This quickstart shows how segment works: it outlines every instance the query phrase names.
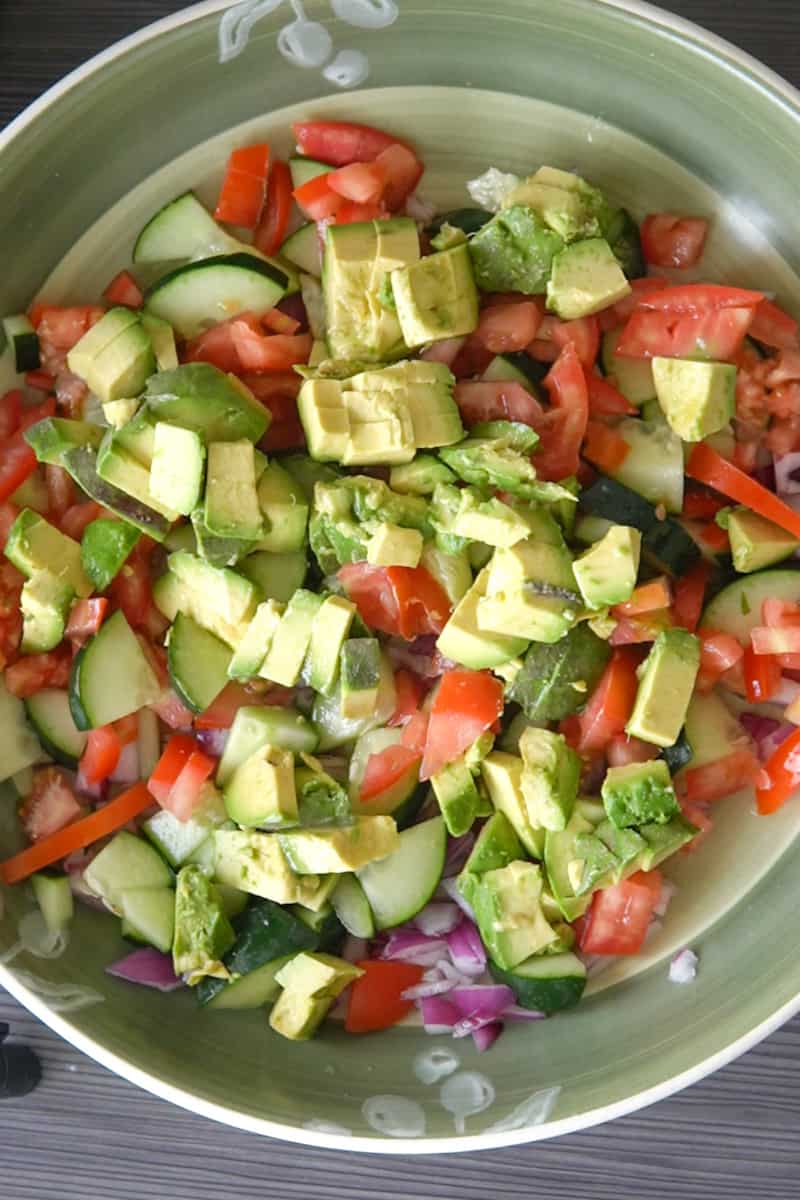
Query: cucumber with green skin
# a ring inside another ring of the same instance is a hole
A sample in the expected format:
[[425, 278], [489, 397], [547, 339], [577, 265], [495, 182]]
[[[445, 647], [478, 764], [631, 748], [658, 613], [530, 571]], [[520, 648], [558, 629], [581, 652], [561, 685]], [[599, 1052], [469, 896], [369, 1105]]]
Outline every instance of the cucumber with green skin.
[[208, 708], [228, 682], [228, 668], [232, 655], [230, 648], [223, 642], [183, 613], [179, 611], [170, 630], [167, 651], [168, 668], [171, 681], [180, 699], [194, 712], [199, 713]]
[[764, 599], [776, 599], [795, 604], [800, 603], [800, 572], [786, 569], [769, 569], [738, 578], [718, 593], [706, 607], [699, 627], [731, 634], [745, 646], [749, 645], [751, 629], [762, 622], [762, 607]]
[[576, 1005], [580, 1000], [586, 985], [586, 967], [573, 953], [567, 952], [560, 954], [533, 956], [511, 970], [504, 970], [490, 960], [488, 969], [496, 980], [511, 987], [520, 1006], [532, 1010], [550, 1014]]
[[701, 557], [698, 546], [687, 532], [675, 519], [668, 517], [660, 520], [654, 505], [630, 488], [606, 476], [598, 476], [597, 480], [581, 493], [579, 503], [583, 511], [619, 524], [626, 524], [640, 530], [643, 535], [642, 554], [661, 569], [677, 576], [685, 574]]
[[163, 690], [121, 609], [106, 620], [99, 631], [86, 643], [73, 660], [69, 679], [69, 704], [75, 726], [80, 730], [90, 730], [110, 723], [158, 701]]
[[88, 735], [86, 731], [77, 729], [71, 713], [68, 691], [59, 689], [45, 689], [24, 700], [28, 721], [33, 727], [45, 751], [58, 762], [68, 767], [76, 767], [86, 745]]

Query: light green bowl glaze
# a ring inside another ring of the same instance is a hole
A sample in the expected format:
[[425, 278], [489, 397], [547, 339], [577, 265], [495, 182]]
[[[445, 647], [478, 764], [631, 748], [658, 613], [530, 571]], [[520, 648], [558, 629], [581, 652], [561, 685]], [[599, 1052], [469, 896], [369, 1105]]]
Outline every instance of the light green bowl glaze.
[[[638, 212], [674, 207], [715, 218], [706, 267], [714, 277], [776, 290], [783, 301], [800, 310], [800, 254], [795, 231], [800, 104], [793, 89], [731, 47], [653, 8], [589, 0], [458, 0], [401, 0], [399, 21], [375, 32], [333, 21], [329, 4], [311, 1], [305, 11], [330, 26], [337, 48], [360, 48], [370, 57], [370, 89], [341, 94], [313, 70], [299, 70], [275, 52], [275, 33], [291, 18], [287, 5], [255, 26], [247, 52], [224, 68], [217, 63], [217, 28], [223, 3], [204, 3], [121, 44], [70, 77], [31, 108], [1, 138], [0, 312], [17, 309], [44, 285], [50, 300], [89, 299], [129, 257], [133, 234], [157, 204], [193, 184], [213, 194], [227, 150], [245, 137], [264, 134], [286, 151], [289, 118], [323, 113], [382, 123], [418, 142], [429, 165], [423, 194], [442, 204], [462, 203], [462, 181], [492, 164], [521, 172], [544, 161], [580, 169]], [[162, 996], [108, 978], [102, 969], [126, 950], [112, 918], [82, 909], [67, 954], [52, 962], [19, 955], [0, 970], [0, 982], [55, 1030], [114, 1071], [191, 1110], [256, 1132], [338, 1148], [411, 1153], [491, 1147], [559, 1134], [628, 1112], [692, 1082], [746, 1049], [800, 1009], [800, 963], [788, 932], [796, 923], [798, 805], [765, 820], [753, 816], [748, 796], [718, 805], [716, 832], [702, 849], [669, 872], [680, 886], [667, 921], [640, 961], [600, 976], [585, 1004], [549, 1022], [512, 1026], [488, 1055], [478, 1056], [470, 1042], [430, 1037], [412, 1027], [358, 1041], [331, 1027], [313, 1043], [293, 1045], [270, 1034], [263, 1014], [201, 1013], [188, 992]], [[454, 1073], [446, 1085], [421, 1083], [414, 1058], [435, 1048], [457, 1055], [459, 1072], [481, 1072], [485, 1107], [458, 1121], [452, 1094], [469, 1081]], [[25, 888], [3, 893], [0, 958], [16, 943], [18, 916], [33, 905]], [[668, 957], [686, 943], [701, 955], [697, 981], [683, 988], [667, 983]], [[67, 983], [92, 988], [104, 1001], [67, 1014], [56, 994]], [[8, 787], [0, 795], [0, 853], [16, 847], [14, 803]], [[395, 1111], [394, 1136], [388, 1136], [379, 1114]]]

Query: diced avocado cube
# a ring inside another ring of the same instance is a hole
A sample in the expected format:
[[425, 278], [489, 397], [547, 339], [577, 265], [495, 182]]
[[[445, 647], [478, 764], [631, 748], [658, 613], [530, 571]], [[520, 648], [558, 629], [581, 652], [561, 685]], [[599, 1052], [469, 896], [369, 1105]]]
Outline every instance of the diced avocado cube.
[[558, 831], [565, 828], [571, 815], [577, 795], [581, 766], [580, 758], [574, 750], [568, 746], [563, 735], [530, 726], [520, 735], [519, 746], [523, 764], [521, 787], [529, 822], [533, 826]]
[[176, 347], [174, 331], [169, 323], [161, 318], [149, 313], [142, 313], [141, 318], [142, 324], [149, 334], [155, 355], [158, 371], [165, 371], [177, 368], [179, 363]]
[[471, 889], [471, 902], [482, 938], [493, 961], [505, 969], [510, 969], [531, 955], [542, 951], [557, 940], [557, 935], [544, 916], [541, 909], [542, 875], [539, 867], [529, 862], [513, 861], [505, 867], [489, 870], [476, 877], [476, 883]]
[[256, 549], [273, 553], [285, 553], [302, 549], [305, 543], [309, 506], [303, 487], [277, 462], [272, 462], [265, 469], [258, 483], [257, 494], [266, 532], [262, 533]]
[[534, 210], [524, 205], [517, 204], [500, 212], [472, 237], [469, 243], [469, 250], [478, 286], [484, 292], [501, 292], [514, 291], [531, 295], [545, 293], [555, 256], [564, 248], [565, 243], [560, 235], [549, 229]]
[[206, 523], [205, 516], [205, 507], [202, 503], [191, 513], [191, 527], [194, 543], [179, 544], [178, 549], [190, 548], [212, 566], [221, 568], [237, 566], [254, 549], [255, 541], [229, 536], [221, 536], [211, 532]]
[[224, 789], [225, 806], [229, 816], [242, 827], [252, 826], [269, 829], [280, 828], [297, 823], [298, 811], [294, 775], [294, 755], [290, 752], [268, 744], [260, 748], [235, 770]]
[[397, 368], [387, 368], [385, 372], [370, 372], [359, 375], [342, 385], [349, 423], [349, 435], [340, 461], [346, 465], [364, 465], [402, 463], [410, 461], [415, 451], [414, 430], [403, 387], [392, 387], [387, 373]]
[[524, 499], [551, 502], [562, 500], [574, 506], [576, 499], [574, 493], [562, 485], [538, 480], [534, 462], [527, 451], [519, 451], [509, 436], [489, 437], [472, 436], [455, 446], [443, 448], [440, 452], [441, 456], [454, 473], [462, 479], [490, 491], [502, 490]]
[[316, 887], [318, 880], [311, 876], [301, 881], [291, 869], [282, 851], [277, 834], [248, 830], [217, 829], [213, 835], [215, 848], [214, 873], [216, 881], [281, 904], [295, 903], [304, 895], [309, 886]]
[[363, 970], [344, 960], [320, 953], [301, 952], [293, 958], [276, 974], [275, 979], [284, 989], [270, 1011], [270, 1026], [274, 1031], [291, 1040], [303, 1040], [312, 1037], [335, 1000], [346, 987], [363, 974]]
[[382, 374], [397, 377], [401, 368], [405, 399], [412, 425], [414, 443], [417, 449], [435, 448], [458, 442], [463, 436], [464, 432], [459, 409], [453, 397], [454, 377], [445, 364], [418, 359], [398, 364], [385, 370]]
[[553, 258], [551, 277], [547, 285], [547, 306], [564, 320], [572, 320], [591, 315], [619, 301], [630, 293], [631, 288], [608, 243], [602, 238], [589, 238], [569, 245]]
[[303, 589], [298, 589], [291, 598], [283, 614], [260, 672], [263, 677], [287, 687], [294, 686], [299, 678], [310, 643], [314, 621], [323, 603], [323, 597]]
[[555, 644], [532, 643], [519, 670], [507, 691], [508, 698], [521, 705], [527, 719], [541, 721], [559, 720], [578, 712], [599, 680], [611, 653], [609, 644], [594, 633], [585, 622], [580, 622]]
[[371, 862], [381, 860], [399, 847], [399, 836], [395, 822], [391, 816], [383, 815], [359, 816], [351, 826], [292, 830], [277, 835], [283, 852], [291, 868], [299, 875], [341, 873], [357, 870]]
[[114, 431], [111, 441], [114, 448], [122, 450], [149, 469], [152, 463], [155, 443], [155, 428], [158, 421], [146, 405], [142, 405], [138, 412], [120, 428]]
[[601, 192], [587, 183], [579, 175], [543, 165], [534, 175], [523, 180], [508, 192], [503, 201], [503, 208], [524, 205], [534, 210], [544, 223], [568, 242], [583, 238], [595, 238], [603, 232], [598, 214], [608, 207]]
[[681, 439], [688, 442], [699, 441], [726, 427], [735, 414], [735, 392], [737, 371], [735, 365], [719, 362], [704, 362], [684, 359], [653, 357], [652, 362], [653, 376], [659, 404], [670, 426]]
[[618, 862], [612, 882], [618, 882], [637, 867], [648, 845], [635, 829], [629, 828], [620, 829], [607, 818], [595, 828], [594, 835], [603, 842]]
[[471, 333], [478, 325], [478, 298], [468, 246], [464, 244], [422, 258], [408, 266], [392, 272], [392, 289], [403, 338], [408, 346], [413, 347], [429, 342]]
[[27, 577], [46, 572], [71, 587], [77, 596], [86, 597], [92, 594], [92, 583], [87, 577], [82, 565], [80, 545], [30, 509], [23, 509], [16, 518], [8, 534], [4, 554], [22, 574]]
[[246, 440], [257, 443], [269, 427], [270, 412], [235, 375], [228, 375], [208, 363], [196, 362], [181, 365], [172, 370], [161, 370], [148, 380], [144, 401], [144, 412], [151, 419], [173, 423], [202, 434], [207, 444], [213, 442]]
[[486, 757], [481, 765], [482, 778], [494, 808], [505, 815], [528, 854], [537, 859], [541, 858], [544, 845], [544, 828], [532, 825], [522, 786], [523, 763], [520, 757], [500, 751], [494, 751]]
[[[259, 600], [259, 592], [249, 580], [229, 569], [213, 567], [197, 556], [185, 551], [178, 551], [170, 555], [168, 563], [173, 580], [173, 593], [181, 611], [234, 648], [238, 647], [256, 610]], [[174, 619], [168, 609], [162, 609], [167, 617]]]
[[138, 313], [120, 306], [111, 309], [84, 334], [70, 351], [68, 357], [68, 367], [76, 374], [86, 379], [92, 365], [103, 351], [118, 337], [125, 332], [140, 324]]
[[298, 395], [298, 412], [305, 434], [309, 452], [312, 458], [322, 462], [331, 461], [340, 461], [346, 450], [350, 434], [350, 420], [341, 383], [332, 379], [308, 379], [303, 384]]
[[155, 424], [152, 462], [150, 467], [149, 488], [151, 496], [161, 504], [184, 515], [189, 515], [197, 505], [201, 494], [206, 453], [202, 439], [196, 432], [162, 422]]
[[573, 566], [575, 577], [586, 605], [591, 608], [601, 608], [618, 604], [629, 600], [636, 585], [641, 549], [641, 534], [639, 530], [623, 525], [615, 525], [588, 550], [574, 561]]
[[313, 622], [308, 652], [309, 684], [315, 691], [327, 696], [332, 693], [338, 680], [340, 654], [348, 636], [356, 613], [355, 605], [343, 597], [333, 595], [325, 598]]
[[479, 876], [489, 870], [505, 867], [512, 861], [526, 859], [526, 852], [511, 823], [503, 812], [497, 811], [492, 814], [481, 829], [474, 846], [463, 868], [464, 872]]
[[480, 796], [473, 775], [462, 758], [449, 764], [436, 774], [432, 776], [430, 781], [450, 836], [461, 836], [471, 828], [477, 816], [480, 803]]
[[680, 628], [672, 628], [659, 633], [647, 658], [639, 669], [639, 685], [633, 711], [626, 727], [626, 732], [651, 744], [663, 747], [671, 746], [677, 739], [683, 726], [699, 668], [700, 644], [697, 637]]
[[42, 420], [29, 427], [24, 434], [26, 442], [31, 446], [39, 462], [54, 465], [61, 465], [63, 453], [67, 450], [85, 446], [97, 448], [102, 440], [103, 432], [101, 427], [89, 422], [52, 417]]
[[372, 535], [367, 545], [367, 563], [378, 566], [401, 566], [415, 568], [419, 563], [423, 547], [423, 536], [418, 530], [405, 528], [383, 521]]
[[647, 844], [637, 863], [637, 868], [646, 871], [652, 870], [687, 844], [696, 836], [699, 830], [682, 816], [678, 814], [665, 824], [649, 823], [639, 827], [638, 832]]
[[576, 862], [583, 864], [575, 844], [580, 834], [592, 834], [594, 830], [593, 824], [579, 812], [577, 806], [565, 829], [560, 831], [547, 831], [544, 842], [544, 860], [551, 891], [566, 921], [571, 922], [587, 910], [590, 900], [589, 894], [576, 895], [576, 876], [579, 872], [582, 881], [582, 864], [579, 869], [570, 865]]
[[439, 459], [429, 454], [417, 454], [410, 463], [397, 465], [391, 468], [389, 484], [394, 491], [423, 496], [432, 495], [438, 483], [454, 483], [455, 474]]
[[472, 585], [472, 574], [468, 557], [466, 552], [451, 554], [439, 549], [433, 542], [426, 542], [424, 546], [420, 562], [444, 590], [452, 606], [456, 606], [461, 600]]
[[[155, 371], [156, 362], [150, 337], [137, 315], [128, 310], [112, 309], [83, 336], [67, 356], [68, 367], [77, 375], [82, 378], [103, 403], [138, 395], [144, 388], [150, 375]], [[125, 318], [130, 322], [117, 332], [97, 350], [92, 349], [100, 340], [100, 327], [110, 319], [114, 317], [113, 325], [120, 326]], [[115, 318], [115, 314], [124, 312], [126, 317]]]
[[262, 667], [281, 619], [283, 606], [272, 600], [266, 600], [259, 605], [231, 659], [228, 669], [228, 675], [235, 679], [247, 679], [258, 675]]
[[235, 442], [214, 442], [209, 445], [204, 511], [204, 522], [211, 533], [219, 537], [256, 541], [263, 534], [263, 522], [256, 489], [254, 448], [251, 442], [243, 439]]
[[667, 763], [659, 759], [648, 762], [609, 767], [601, 792], [605, 810], [613, 824], [619, 828], [642, 825], [650, 823], [665, 824], [680, 811]]
[[527, 639], [504, 632], [490, 632], [481, 628], [478, 622], [478, 609], [485, 595], [489, 577], [489, 568], [484, 568], [453, 611], [437, 641], [437, 647], [442, 656], [476, 670], [496, 667], [515, 658], [527, 648]]
[[305, 550], [280, 554], [260, 551], [247, 554], [237, 565], [237, 570], [253, 582], [264, 596], [285, 604], [298, 588], [302, 587], [307, 573], [308, 563]]
[[69, 610], [75, 593], [70, 583], [46, 571], [33, 573], [23, 586], [20, 599], [20, 605], [23, 617], [23, 627], [21, 647], [22, 654], [36, 654], [48, 652], [60, 644], [63, 638]]
[[351, 803], [348, 793], [343, 786], [324, 771], [317, 760], [307, 755], [302, 755], [306, 765], [297, 767], [295, 771], [295, 787], [297, 796], [299, 823], [305, 827], [336, 826], [351, 825], [353, 819]]
[[349, 719], [357, 719], [369, 716], [375, 710], [381, 673], [381, 661], [380, 644], [376, 638], [355, 638], [346, 640], [341, 650], [340, 665], [341, 689], [341, 711], [343, 716]]
[[576, 858], [570, 861], [567, 866], [568, 875], [576, 896], [589, 894], [598, 887], [612, 882], [619, 870], [619, 860], [602, 840], [594, 834], [580, 832], [575, 840], [575, 848]]
[[165, 518], [170, 522], [176, 520], [179, 514], [174, 510], [157, 499], [151, 494], [149, 467], [123, 448], [115, 439], [118, 435], [109, 430], [104, 437], [97, 454], [96, 470], [100, 478]]
[[728, 531], [734, 568], [740, 573], [749, 573], [774, 565], [796, 552], [800, 546], [800, 542], [784, 530], [746, 508], [738, 508], [729, 514]]
[[564, 546], [552, 546], [530, 538], [510, 548], [496, 550], [490, 565], [486, 593], [477, 606], [478, 629], [495, 632], [513, 629], [530, 640], [556, 643], [574, 624], [580, 612], [580, 599], [569, 553]]
[[103, 404], [103, 413], [108, 423], [113, 428], [117, 430], [133, 419], [139, 406], [137, 398], [120, 398]]
[[221, 960], [235, 942], [235, 933], [223, 910], [221, 898], [215, 886], [199, 866], [187, 865], [179, 871], [176, 883], [175, 908], [175, 928], [173, 946], [173, 966], [176, 974], [188, 976], [187, 981], [191, 987], [207, 974], [219, 978], [228, 978], [228, 973]]

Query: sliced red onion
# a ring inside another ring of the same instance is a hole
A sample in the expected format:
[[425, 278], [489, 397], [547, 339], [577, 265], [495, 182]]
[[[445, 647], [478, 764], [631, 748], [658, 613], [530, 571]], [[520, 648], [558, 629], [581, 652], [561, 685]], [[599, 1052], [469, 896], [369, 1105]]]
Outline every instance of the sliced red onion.
[[669, 980], [674, 983], [683, 984], [693, 982], [696, 977], [698, 960], [697, 956], [690, 948], [684, 948], [672, 959], [669, 969]]
[[417, 638], [410, 642], [406, 642], [400, 639], [391, 639], [387, 644], [387, 651], [394, 666], [403, 667], [424, 678], [434, 678], [440, 676], [446, 668], [447, 660], [443, 660], [436, 649], [436, 637], [426, 635]]
[[429, 937], [417, 929], [402, 928], [393, 930], [381, 953], [382, 958], [412, 962], [431, 966], [436, 965], [446, 952], [447, 944], [443, 939]]
[[302, 330], [308, 328], [308, 319], [306, 309], [300, 292], [296, 292], [282, 299], [277, 306], [278, 310], [286, 315], [300, 322]]
[[785, 722], [780, 724], [778, 728], [766, 736], [762, 738], [758, 746], [759, 756], [763, 761], [767, 761], [778, 748], [792, 733], [796, 731], [797, 726], [790, 722]]
[[140, 779], [138, 741], [133, 741], [122, 747], [117, 765], [109, 778], [111, 783], [130, 784]]
[[83, 776], [79, 769], [76, 778], [76, 788], [79, 793], [95, 803], [102, 803], [107, 800], [110, 786], [108, 779], [96, 784], [89, 784]]
[[450, 1000], [440, 996], [430, 996], [420, 1000], [420, 1009], [424, 1026], [426, 1032], [432, 1034], [452, 1033], [453, 1028], [460, 1018], [460, 1013]]
[[451, 981], [451, 986], [469, 986], [475, 982], [474, 977], [460, 971], [449, 961], [443, 958], [436, 965], [439, 972], [443, 977]]
[[522, 1007], [516, 1004], [512, 1004], [502, 1012], [503, 1018], [516, 1021], [537, 1021], [546, 1019], [546, 1014], [537, 1010], [533, 1010]]
[[781, 723], [776, 719], [753, 712], [746, 711], [739, 714], [739, 722], [750, 736], [757, 742], [772, 734], [779, 728]]
[[502, 1032], [504, 1027], [502, 1022], [493, 1022], [480, 1027], [473, 1031], [472, 1035], [475, 1046], [480, 1054], [490, 1049]]
[[196, 739], [204, 752], [214, 757], [221, 758], [225, 750], [229, 735], [229, 729], [215, 728], [197, 730]]
[[773, 463], [770, 462], [759, 465], [750, 473], [753, 479], [760, 483], [771, 491], [776, 491], [776, 472]]
[[460, 1018], [453, 1027], [452, 1036], [457, 1039], [473, 1035], [485, 1027], [496, 1023], [497, 1019], [497, 1014], [485, 1013]]
[[473, 848], [475, 843], [475, 835], [469, 832], [461, 836], [448, 838], [443, 876], [448, 877], [456, 875], [460, 872]]
[[462, 918], [462, 914], [456, 905], [451, 902], [431, 902], [415, 916], [414, 922], [421, 932], [430, 938], [448, 934], [456, 927]]
[[106, 973], [124, 980], [166, 992], [174, 990], [183, 986], [182, 980], [176, 976], [173, 970], [171, 957], [156, 950], [148, 947], [136, 951], [106, 968]]
[[468, 976], [476, 976], [482, 974], [486, 968], [487, 960], [486, 952], [476, 926], [468, 919], [462, 919], [461, 923], [447, 935], [448, 948], [453, 965], [458, 971]]
[[470, 905], [461, 894], [455, 877], [443, 878], [440, 882], [440, 888], [461, 910], [468, 918], [474, 922], [474, 913]]
[[775, 489], [782, 498], [791, 495], [800, 494], [800, 452], [792, 452], [778, 456], [773, 456]]
[[423, 979], [420, 983], [406, 989], [402, 994], [403, 998], [411, 1001], [420, 1000], [431, 997], [442, 995], [450, 991], [454, 985], [452, 981], [440, 977], [435, 979]]
[[369, 951], [367, 939], [357, 938], [348, 934], [343, 943], [340, 953], [341, 957], [349, 962], [354, 963], [366, 960], [369, 956]]
[[503, 984], [472, 984], [453, 988], [448, 998], [463, 1018], [474, 1017], [484, 1017], [490, 1020], [497, 1020], [505, 1009], [515, 1003], [515, 997], [511, 988]]

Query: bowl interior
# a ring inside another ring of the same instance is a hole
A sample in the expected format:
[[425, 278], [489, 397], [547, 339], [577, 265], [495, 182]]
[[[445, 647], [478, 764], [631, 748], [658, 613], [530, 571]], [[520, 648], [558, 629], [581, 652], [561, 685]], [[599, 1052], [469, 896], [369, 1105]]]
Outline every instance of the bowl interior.
[[[791, 805], [766, 821], [752, 814], [752, 798], [743, 794], [717, 807], [713, 838], [666, 870], [678, 887], [665, 924], [633, 963], [617, 963], [592, 981], [589, 998], [575, 1011], [542, 1024], [513, 1026], [487, 1056], [478, 1056], [470, 1042], [428, 1037], [417, 1027], [356, 1041], [332, 1026], [313, 1043], [292, 1045], [270, 1034], [263, 1013], [210, 1013], [199, 1010], [188, 992], [162, 996], [108, 978], [103, 968], [126, 951], [114, 918], [81, 910], [66, 954], [53, 962], [14, 952], [17, 918], [34, 905], [27, 888], [7, 891], [0, 929], [0, 979], [49, 1022], [109, 1066], [183, 1104], [254, 1130], [329, 1144], [397, 1150], [399, 1137], [416, 1149], [457, 1149], [561, 1132], [619, 1112], [703, 1071], [702, 1063], [721, 1061], [734, 1043], [786, 1013], [800, 990], [800, 973], [782, 934], [792, 912], [790, 890], [800, 815]], [[131, 129], [125, 174], [131, 185], [91, 199], [84, 177], [60, 214], [39, 231], [41, 253], [22, 248], [19, 273], [4, 286], [6, 307], [26, 301], [54, 265], [40, 293], [55, 303], [94, 298], [115, 272], [128, 263], [136, 231], [161, 204], [191, 186], [212, 200], [230, 148], [265, 137], [280, 155], [290, 152], [289, 122], [311, 114], [383, 124], [417, 143], [428, 165], [421, 194], [443, 208], [465, 203], [464, 182], [490, 165], [524, 174], [543, 162], [580, 171], [640, 217], [649, 211], [671, 209], [710, 216], [713, 224], [703, 272], [715, 280], [774, 291], [786, 305], [800, 310], [800, 284], [791, 255], [773, 233], [783, 196], [768, 211], [757, 187], [747, 191], [749, 166], [732, 176], [712, 151], [704, 166], [692, 159], [693, 133], [680, 151], [642, 140], [622, 96], [602, 107], [576, 105], [575, 85], [548, 93], [549, 100], [497, 90], [502, 72], [487, 78], [476, 60], [460, 84], [483, 82], [488, 86], [388, 86], [275, 107], [272, 86], [268, 104], [252, 105], [252, 47], [224, 128], [197, 123], [187, 151], [169, 156], [143, 152], [136, 115], [119, 116], [120, 134]], [[549, 69], [545, 42], [564, 55], [565, 36], [539, 4], [531, 4], [530, 55], [544, 74]], [[667, 962], [676, 949], [689, 943], [701, 956], [700, 974], [691, 988], [667, 984]], [[94, 120], [90, 87], [83, 85], [55, 105], [58, 120]], [[14, 849], [16, 834], [11, 789], [0, 792], [0, 854]], [[524, 6], [504, 3], [500, 28], [515, 72], [521, 70], [511, 34]], [[609, 9], [587, 52], [589, 67], [618, 15]], [[202, 78], [217, 80], [213, 59], [190, 56]], [[625, 60], [636, 31], [631, 18], [618, 49]], [[470, 21], [462, 15], [459, 30], [474, 55]], [[16, 164], [23, 193], [31, 170], [21, 156]], [[80, 1006], [74, 986], [93, 992], [96, 1003]], [[580, 28], [593, 32], [585, 4], [569, 3], [585, 19]], [[660, 131], [658, 108], [648, 104], [652, 130]], [[408, 35], [424, 57], [421, 27]], [[379, 82], [398, 83], [385, 63]], [[541, 83], [513, 89], [544, 94]], [[270, 106], [270, 116], [240, 117]], [[657, 44], [651, 31], [639, 47]]]

